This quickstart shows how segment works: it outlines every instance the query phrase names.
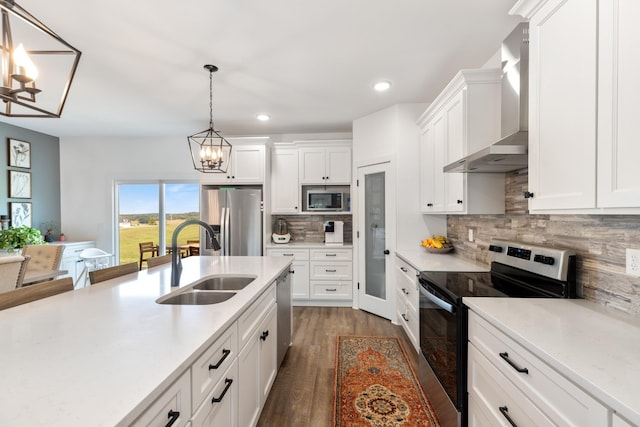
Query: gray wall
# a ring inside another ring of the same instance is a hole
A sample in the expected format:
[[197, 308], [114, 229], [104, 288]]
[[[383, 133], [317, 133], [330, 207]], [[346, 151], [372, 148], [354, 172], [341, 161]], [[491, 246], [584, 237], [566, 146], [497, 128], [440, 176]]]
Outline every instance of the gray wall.
[[[4, 123], [0, 123], [0, 215], [10, 215], [9, 208], [9, 202], [18, 202], [23, 201], [32, 203], [32, 227], [40, 228], [44, 235], [46, 223], [54, 223], [59, 225], [61, 220], [60, 193], [60, 161], [59, 138]], [[32, 199], [9, 199], [8, 185], [9, 169], [31, 172], [32, 188]], [[31, 142], [31, 169], [26, 169], [8, 167], [8, 138]]]
[[[521, 193], [527, 188], [528, 174], [507, 173], [506, 188], [506, 213], [502, 215], [490, 215], [448, 216], [448, 236], [453, 240], [456, 251], [464, 257], [488, 264], [488, 242], [493, 237], [528, 243], [570, 248], [577, 252], [578, 284], [583, 287], [584, 298], [617, 308], [636, 315], [640, 315], [640, 278], [625, 275], [625, 248], [640, 248], [640, 215], [529, 215], [526, 202]], [[475, 242], [468, 242], [468, 228], [474, 228]]]

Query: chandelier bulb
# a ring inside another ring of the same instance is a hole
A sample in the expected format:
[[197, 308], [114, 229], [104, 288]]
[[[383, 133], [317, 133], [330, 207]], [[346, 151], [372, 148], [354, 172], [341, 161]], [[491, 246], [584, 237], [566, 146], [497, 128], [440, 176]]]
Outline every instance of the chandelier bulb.
[[16, 74], [21, 76], [25, 76], [31, 81], [36, 80], [38, 76], [38, 71], [35, 65], [27, 53], [22, 43], [21, 42], [14, 51], [13, 55], [13, 59], [15, 63], [16, 70]]

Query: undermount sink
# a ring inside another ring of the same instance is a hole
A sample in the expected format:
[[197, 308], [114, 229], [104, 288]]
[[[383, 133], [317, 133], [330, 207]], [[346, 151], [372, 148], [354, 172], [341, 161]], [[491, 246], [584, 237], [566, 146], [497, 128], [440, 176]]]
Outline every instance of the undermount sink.
[[244, 288], [255, 280], [255, 276], [218, 276], [214, 277], [208, 278], [192, 287], [197, 290], [220, 291], [236, 291]]
[[185, 292], [161, 298], [156, 301], [159, 304], [186, 305], [209, 305], [223, 302], [233, 297], [237, 293], [233, 292], [207, 292], [192, 291], [188, 292]]

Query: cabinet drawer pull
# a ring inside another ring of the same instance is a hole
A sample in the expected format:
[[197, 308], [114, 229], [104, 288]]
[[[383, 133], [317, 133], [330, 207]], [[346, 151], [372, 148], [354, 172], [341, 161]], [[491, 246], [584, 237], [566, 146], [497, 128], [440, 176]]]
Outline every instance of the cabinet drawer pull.
[[409, 295], [409, 292], [405, 289], [407, 288], [402, 288], [402, 290], [405, 295]]
[[404, 313], [401, 315], [403, 319], [407, 322], [409, 322], [409, 320], [405, 314]]
[[334, 269], [325, 269], [325, 272], [330, 273], [334, 273], [338, 270]]
[[209, 366], [209, 370], [211, 370], [218, 369], [231, 352], [231, 350], [229, 349], [223, 349], [222, 354], [223, 352], [223, 355], [221, 359], [214, 365], [215, 364], [210, 364]]
[[226, 378], [225, 381], [226, 386], [225, 387], [221, 394], [218, 398], [214, 397], [212, 398], [212, 402], [210, 403], [217, 403], [221, 402], [225, 395], [229, 389], [233, 381], [233, 379]]
[[288, 253], [284, 253], [283, 256], [294, 256], [294, 254], [293, 253], [289, 254]]
[[522, 373], [528, 374], [528, 369], [526, 368], [522, 368], [518, 366], [512, 361], [509, 358], [509, 356], [507, 352], [501, 352], [503, 353], [499, 353], [500, 357], [504, 359], [510, 366], [514, 368], [517, 372]]
[[338, 255], [334, 253], [332, 254], [327, 253], [327, 254], [324, 255], [327, 257], [335, 257]]
[[409, 270], [404, 267], [400, 267], [401, 271], [404, 271], [402, 272], [407, 273], [408, 271]]
[[506, 406], [502, 406], [498, 408], [502, 414], [505, 418], [510, 424], [511, 426], [516, 427], [517, 427], [517, 425], [508, 414], [508, 407]]
[[166, 425], [166, 427], [171, 427], [178, 419], [180, 415], [180, 412], [178, 411], [169, 410], [168, 415], [169, 421]]
[[335, 288], [325, 288], [325, 291], [330, 292], [335, 292], [338, 290]]
[[267, 329], [265, 332], [264, 330], [260, 337], [260, 340], [266, 341], [267, 336], [268, 338], [269, 332]]

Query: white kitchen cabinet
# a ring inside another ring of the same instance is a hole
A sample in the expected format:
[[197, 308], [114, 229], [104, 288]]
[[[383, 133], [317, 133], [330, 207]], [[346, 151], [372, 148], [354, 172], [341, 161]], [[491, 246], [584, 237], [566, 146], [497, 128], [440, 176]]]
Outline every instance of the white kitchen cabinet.
[[279, 249], [267, 248], [266, 252], [267, 256], [281, 256], [294, 258], [291, 266], [292, 276], [292, 295], [294, 306], [296, 301], [297, 300], [309, 300], [310, 294], [309, 269], [309, 249]]
[[[470, 412], [469, 419], [488, 417], [500, 420], [504, 424], [508, 415], [517, 425], [556, 425], [580, 427], [608, 426], [609, 409], [585, 392], [513, 339], [496, 328], [471, 310], [469, 314], [468, 381], [469, 400], [475, 403], [469, 407]], [[482, 408], [483, 415], [474, 415], [475, 407]]]
[[297, 148], [281, 148], [277, 147], [272, 151], [271, 162], [271, 210], [272, 214], [286, 214], [299, 213], [301, 209], [300, 199], [301, 195], [301, 189], [299, 183], [299, 161]]
[[500, 71], [492, 69], [481, 70], [461, 70], [417, 121], [421, 131], [420, 154], [422, 161], [421, 168], [421, 209], [422, 213], [483, 214], [504, 214], [504, 175], [484, 173], [443, 173], [443, 167], [487, 146], [500, 138]]
[[239, 378], [237, 357], [234, 357], [233, 362], [215, 384], [202, 405], [194, 414], [192, 421], [192, 427], [239, 427], [238, 420], [239, 399], [238, 386], [238, 382]]
[[326, 146], [301, 147], [299, 153], [299, 181], [301, 185], [316, 184], [336, 184], [349, 185], [351, 182], [351, 145], [329, 145], [327, 142]]
[[65, 246], [64, 248], [60, 265], [60, 270], [65, 270], [69, 272], [64, 277], [72, 277], [75, 288], [84, 284], [84, 275], [82, 278], [83, 283], [77, 283], [78, 279], [84, 268], [84, 262], [79, 256], [84, 249], [93, 248], [95, 247], [95, 241], [80, 241], [78, 242], [56, 242], [52, 244]]
[[167, 425], [169, 420], [175, 419], [172, 425], [174, 427], [180, 427], [185, 426], [191, 415], [190, 371], [187, 370], [166, 390], [156, 400], [132, 425], [132, 427], [163, 427]]
[[417, 276], [418, 274], [417, 270], [400, 258], [396, 256], [396, 286], [397, 290], [396, 307], [397, 321], [402, 326], [414, 347], [419, 353], [419, 316], [418, 312], [419, 304], [419, 292]]
[[599, 1], [593, 0], [520, 0], [511, 12], [530, 19], [530, 63], [529, 192], [533, 194], [529, 201], [529, 210], [534, 213], [640, 213], [640, 169], [636, 165], [636, 160], [640, 155], [640, 148], [636, 140], [635, 120], [640, 112], [636, 100], [640, 85], [637, 76], [640, 71], [640, 62], [636, 53], [640, 35], [637, 23], [640, 18], [640, 4], [632, 0]]
[[203, 184], [226, 184], [230, 183], [241, 184], [263, 184], [265, 179], [265, 145], [246, 145], [236, 144], [232, 146], [231, 163], [228, 168], [226, 174], [220, 173], [206, 173], [200, 174], [200, 182]]
[[261, 322], [258, 327], [253, 329], [246, 345], [241, 351], [238, 359], [239, 365], [239, 394], [242, 398], [239, 403], [238, 421], [240, 426], [252, 427], [256, 425], [263, 405], [275, 378], [277, 370], [276, 354], [277, 340], [276, 305], [272, 304], [267, 314], [260, 318]]

